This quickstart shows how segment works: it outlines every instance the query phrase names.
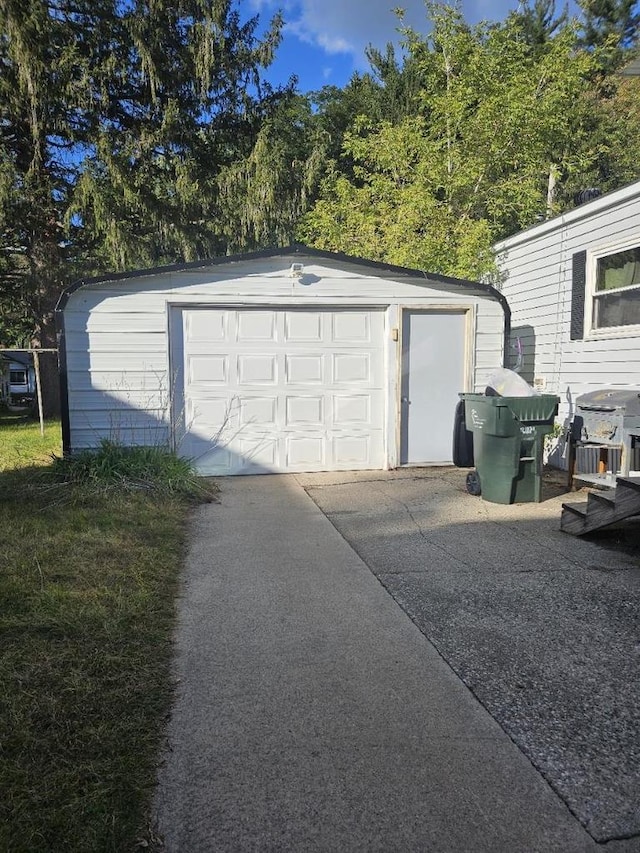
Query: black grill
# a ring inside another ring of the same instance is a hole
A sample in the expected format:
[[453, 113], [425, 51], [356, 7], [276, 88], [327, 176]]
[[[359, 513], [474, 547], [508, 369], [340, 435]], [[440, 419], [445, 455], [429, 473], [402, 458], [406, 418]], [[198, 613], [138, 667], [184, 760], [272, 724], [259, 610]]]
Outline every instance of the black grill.
[[622, 390], [605, 388], [576, 397], [576, 409], [573, 422], [572, 436], [575, 446], [576, 477], [583, 473], [612, 477], [619, 472], [627, 476], [630, 470], [640, 469], [640, 441], [636, 442], [640, 437], [640, 388]]

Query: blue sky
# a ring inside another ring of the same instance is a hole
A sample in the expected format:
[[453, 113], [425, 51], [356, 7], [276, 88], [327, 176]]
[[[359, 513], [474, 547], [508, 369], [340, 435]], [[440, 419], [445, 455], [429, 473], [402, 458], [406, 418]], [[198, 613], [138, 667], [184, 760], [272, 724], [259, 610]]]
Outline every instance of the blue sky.
[[[282, 9], [286, 22], [283, 40], [274, 63], [266, 75], [274, 84], [285, 83], [292, 74], [299, 78], [299, 90], [303, 92], [321, 88], [324, 84], [344, 85], [355, 70], [366, 70], [368, 66], [364, 54], [365, 47], [369, 44], [383, 48], [388, 41], [397, 41], [398, 20], [390, 9], [399, 6], [405, 9], [405, 22], [418, 31], [424, 31], [426, 24], [425, 6], [423, 0], [325, 0], [239, 0], [241, 14], [248, 16], [259, 12], [262, 21], [267, 22], [278, 9]], [[485, 19], [500, 20], [512, 9], [518, 8], [518, 0], [462, 0], [462, 10], [466, 19], [472, 23]], [[564, 4], [559, 0], [556, 5], [560, 10]]]

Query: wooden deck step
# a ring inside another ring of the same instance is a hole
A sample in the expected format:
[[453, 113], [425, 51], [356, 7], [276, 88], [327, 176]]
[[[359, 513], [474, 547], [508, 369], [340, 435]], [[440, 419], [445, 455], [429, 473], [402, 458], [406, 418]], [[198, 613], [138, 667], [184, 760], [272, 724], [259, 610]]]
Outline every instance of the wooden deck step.
[[561, 530], [574, 535], [581, 535], [585, 524], [587, 509], [587, 502], [582, 503], [563, 503], [562, 507], [561, 524]]
[[606, 527], [619, 521], [640, 514], [640, 477], [616, 477], [616, 489], [607, 492], [597, 491], [590, 492], [586, 503], [577, 504], [563, 503], [561, 521], [561, 530], [574, 535], [582, 535]]
[[615, 490], [612, 490], [607, 492], [599, 491], [593, 491], [588, 494], [588, 502], [594, 502], [610, 508], [614, 508], [616, 503]]
[[631, 488], [640, 491], [640, 477], [637, 476], [633, 477], [617, 477], [617, 484], [622, 485], [627, 488]]
[[626, 478], [619, 478], [615, 493], [616, 500], [615, 505], [615, 512], [618, 517], [628, 517], [640, 513], [640, 477], [636, 482]]
[[586, 501], [581, 503], [563, 503], [562, 505], [563, 509], [565, 509], [576, 516], [583, 519], [586, 517], [587, 505]]

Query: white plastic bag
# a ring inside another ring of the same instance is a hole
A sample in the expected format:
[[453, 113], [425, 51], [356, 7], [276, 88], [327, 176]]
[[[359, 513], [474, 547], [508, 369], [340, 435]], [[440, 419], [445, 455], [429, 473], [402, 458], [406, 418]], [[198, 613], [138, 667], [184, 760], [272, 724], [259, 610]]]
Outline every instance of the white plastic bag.
[[490, 376], [487, 385], [486, 394], [491, 396], [522, 397], [535, 396], [538, 394], [520, 375], [513, 371], [506, 368], [497, 368]]

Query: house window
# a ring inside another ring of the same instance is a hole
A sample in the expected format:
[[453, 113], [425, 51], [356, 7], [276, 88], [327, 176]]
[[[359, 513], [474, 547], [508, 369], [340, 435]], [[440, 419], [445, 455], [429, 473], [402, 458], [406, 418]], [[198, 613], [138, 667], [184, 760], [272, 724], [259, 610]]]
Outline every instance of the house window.
[[640, 246], [634, 246], [614, 253], [595, 255], [595, 271], [592, 294], [593, 298], [592, 330], [640, 325]]
[[26, 370], [10, 370], [10, 384], [17, 385], [23, 385], [27, 384]]

